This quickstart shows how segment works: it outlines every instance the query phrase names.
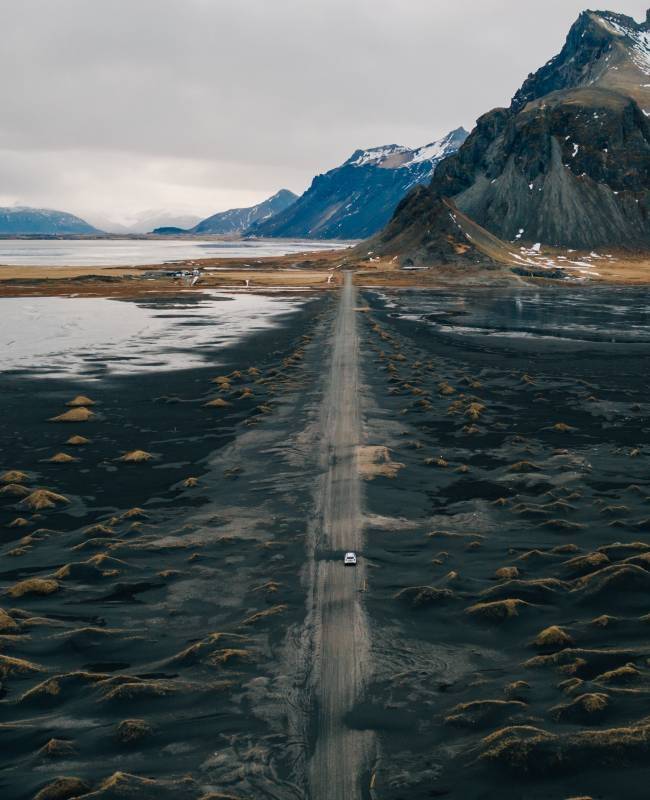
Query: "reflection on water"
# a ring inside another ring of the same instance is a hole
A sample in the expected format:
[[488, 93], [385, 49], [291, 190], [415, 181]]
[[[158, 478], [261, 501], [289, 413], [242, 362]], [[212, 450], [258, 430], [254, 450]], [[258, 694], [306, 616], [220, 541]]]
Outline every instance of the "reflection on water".
[[645, 289], [592, 288], [580, 290], [546, 288], [542, 290], [515, 290], [448, 292], [407, 292], [393, 293], [383, 298], [396, 317], [420, 322], [428, 326], [433, 334], [447, 337], [472, 339], [489, 337], [495, 345], [499, 339], [507, 340], [511, 346], [518, 340], [535, 340], [536, 345], [557, 347], [564, 340], [562, 347], [579, 347], [587, 343], [650, 343], [650, 293]]
[[75, 374], [88, 378], [99, 378], [106, 374], [120, 374], [188, 368], [205, 364], [209, 357], [214, 364], [215, 350], [257, 331], [270, 328], [279, 323], [280, 316], [298, 309], [308, 300], [304, 297], [272, 297], [250, 294], [213, 293], [208, 299], [175, 297], [172, 301], [128, 302], [99, 298], [69, 298], [53, 297], [23, 298], [0, 298], [0, 371], [20, 370], [36, 376]]
[[339, 249], [349, 246], [349, 242], [282, 240], [219, 241], [211, 240], [124, 240], [0, 240], [0, 265], [23, 266], [137, 266], [194, 259], [238, 257], [251, 259], [295, 253]]

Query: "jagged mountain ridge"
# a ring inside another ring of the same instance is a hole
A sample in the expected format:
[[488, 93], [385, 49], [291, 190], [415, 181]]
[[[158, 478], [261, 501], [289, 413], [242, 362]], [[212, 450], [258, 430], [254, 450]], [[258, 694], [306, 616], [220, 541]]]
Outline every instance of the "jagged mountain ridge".
[[364, 238], [373, 234], [389, 220], [397, 205], [411, 188], [430, 180], [438, 163], [457, 149], [467, 136], [467, 132], [460, 127], [441, 139], [416, 149], [393, 144], [366, 150], [357, 150], [342, 165], [315, 177], [306, 192], [288, 209], [265, 222], [258, 223], [249, 229], [248, 234], [259, 236], [311, 238]]
[[217, 213], [201, 221], [186, 232], [196, 234], [219, 234], [223, 235], [240, 233], [248, 229], [255, 223], [272, 217], [292, 205], [297, 199], [297, 195], [286, 189], [281, 189], [277, 193], [253, 207], [233, 209]]
[[101, 232], [82, 219], [72, 214], [58, 210], [16, 206], [0, 208], [0, 235], [55, 235], [96, 234]]
[[[560, 54], [527, 78], [508, 108], [495, 109], [482, 116], [459, 152], [439, 164], [429, 189], [430, 210], [417, 197], [422, 233], [430, 226], [431, 215], [439, 211], [436, 196], [452, 197], [459, 210], [499, 238], [515, 242], [521, 240], [574, 248], [615, 247], [650, 248], [650, 12], [644, 24], [614, 13], [586, 11], [576, 21]], [[412, 229], [415, 222], [407, 203], [399, 211]]]

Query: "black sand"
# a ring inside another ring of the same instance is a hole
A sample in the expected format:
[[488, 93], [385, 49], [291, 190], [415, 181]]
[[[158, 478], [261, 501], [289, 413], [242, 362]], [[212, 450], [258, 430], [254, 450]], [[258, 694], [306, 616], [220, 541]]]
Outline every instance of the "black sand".
[[[648, 711], [650, 500], [648, 402], [645, 362], [650, 346], [645, 293], [591, 290], [569, 302], [566, 294], [549, 290], [534, 298], [531, 291], [516, 295], [395, 293], [388, 306], [380, 294], [361, 292], [359, 314], [362, 425], [367, 447], [389, 447], [393, 467], [363, 483], [366, 532], [364, 604], [369, 618], [372, 678], [364, 699], [349, 712], [347, 725], [376, 734], [377, 750], [362, 796], [376, 798], [644, 798], [650, 747]], [[304, 766], [314, 749], [314, 729], [298, 736], [291, 719], [317, 713], [305, 691], [304, 665], [294, 663], [305, 620], [305, 555], [319, 469], [314, 427], [321, 405], [338, 295], [311, 302], [277, 329], [230, 348], [221, 367], [83, 381], [31, 379], [28, 372], [0, 377], [2, 470], [22, 470], [0, 497], [2, 542], [0, 668], [2, 674], [0, 792], [10, 800], [30, 799], [62, 775], [74, 780], [42, 797], [307, 798]], [[48, 423], [79, 393], [96, 401], [88, 423]], [[29, 508], [19, 486], [47, 489], [67, 499], [37, 512]], [[115, 460], [139, 449], [153, 458], [135, 464]], [[66, 464], [47, 461], [61, 450], [80, 460]], [[91, 439], [87, 445], [66, 445], [73, 434]], [[481, 328], [472, 335], [454, 333], [458, 325]], [[216, 397], [230, 405], [203, 406]]]

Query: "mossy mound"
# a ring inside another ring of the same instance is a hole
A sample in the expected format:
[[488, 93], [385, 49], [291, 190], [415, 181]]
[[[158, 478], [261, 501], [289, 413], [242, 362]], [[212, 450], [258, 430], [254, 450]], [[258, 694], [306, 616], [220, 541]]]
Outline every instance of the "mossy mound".
[[231, 403], [223, 399], [224, 398], [217, 397], [203, 404], [205, 407], [222, 408], [230, 407]]
[[480, 602], [466, 609], [465, 613], [475, 620], [490, 623], [498, 623], [518, 617], [521, 611], [527, 608], [533, 608], [532, 604], [516, 598], [509, 598], [491, 602]]
[[83, 407], [90, 407], [95, 405], [95, 401], [86, 396], [82, 395], [78, 395], [66, 403], [67, 406], [72, 408]]
[[8, 588], [6, 592], [11, 598], [18, 598], [31, 595], [40, 596], [46, 596], [58, 591], [60, 587], [58, 581], [52, 579], [30, 578], [19, 582]]
[[538, 648], [558, 648], [568, 647], [574, 644], [573, 638], [562, 628], [554, 625], [542, 630], [536, 637], [533, 643]]
[[127, 719], [120, 722], [117, 726], [115, 734], [117, 740], [123, 744], [130, 744], [138, 742], [152, 734], [153, 730], [151, 726], [143, 719]]
[[127, 463], [140, 463], [147, 462], [154, 459], [154, 455], [148, 452], [141, 450], [133, 450], [125, 453], [116, 460]]
[[51, 463], [55, 463], [59, 464], [76, 462], [80, 459], [78, 459], [64, 452], [59, 452], [46, 460]]
[[38, 511], [53, 508], [60, 504], [66, 504], [70, 502], [66, 497], [57, 493], [44, 489], [39, 489], [33, 491], [21, 500], [18, 506], [22, 508], [26, 508], [33, 511]]
[[519, 568], [512, 566], [508, 566], [506, 567], [502, 567], [496, 570], [495, 574], [495, 578], [500, 581], [507, 580], [511, 580], [515, 579], [519, 577]]
[[499, 730], [484, 739], [481, 758], [509, 768], [522, 775], [545, 775], [573, 771], [598, 764], [599, 768], [607, 767], [620, 768], [633, 763], [646, 763], [650, 752], [650, 725], [641, 725], [593, 731], [583, 731], [573, 734], [556, 735], [532, 726], [517, 726]]
[[91, 440], [87, 438], [80, 435], [73, 435], [66, 440], [66, 444], [73, 446], [83, 446], [91, 443]]
[[57, 778], [53, 781], [45, 786], [35, 795], [34, 800], [69, 800], [72, 798], [84, 795], [90, 791], [90, 787], [86, 782], [81, 779], [76, 777], [63, 776]]
[[87, 408], [83, 407], [73, 408], [66, 412], [50, 419], [51, 422], [70, 423], [77, 423], [86, 422], [95, 417], [95, 414]]
[[440, 605], [455, 599], [456, 595], [453, 591], [447, 588], [442, 588], [427, 586], [421, 586], [419, 587], [408, 587], [402, 590], [395, 595], [395, 599], [408, 604], [412, 608], [421, 608]]
[[609, 703], [609, 698], [607, 694], [601, 693], [586, 693], [580, 695], [567, 704], [560, 704], [550, 709], [550, 714], [556, 721], [587, 724], [595, 724], [599, 722], [607, 710]]
[[7, 497], [5, 496], [23, 498], [29, 495], [33, 491], [19, 483], [9, 483], [0, 488], [0, 496]]
[[482, 596], [491, 599], [515, 598], [534, 603], [549, 603], [554, 602], [559, 594], [567, 589], [567, 584], [555, 578], [546, 578], [527, 580], [515, 579], [490, 587], [482, 592]]
[[12, 484], [23, 483], [28, 480], [29, 477], [28, 474], [19, 470], [9, 470], [0, 475], [0, 483], [7, 484]]
[[459, 727], [474, 728], [481, 728], [500, 723], [514, 714], [524, 712], [528, 706], [520, 700], [479, 700], [457, 705], [448, 712], [444, 719], [445, 723]]
[[31, 675], [45, 671], [44, 668], [37, 664], [23, 659], [11, 657], [6, 655], [0, 654], [0, 678], [5, 679], [9, 677]]

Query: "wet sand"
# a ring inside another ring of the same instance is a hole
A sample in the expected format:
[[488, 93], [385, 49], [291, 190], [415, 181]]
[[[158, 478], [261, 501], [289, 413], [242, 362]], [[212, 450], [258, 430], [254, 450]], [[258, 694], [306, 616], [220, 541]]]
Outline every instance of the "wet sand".
[[[4, 414], [0, 422], [2, 551], [0, 631], [2, 794], [10, 800], [51, 797], [292, 799], [317, 797], [511, 799], [644, 797], [647, 766], [648, 602], [650, 406], [643, 366], [650, 347], [647, 291], [638, 289], [536, 289], [377, 291], [347, 286], [343, 291], [315, 292], [274, 327], [237, 341], [201, 345], [204, 366], [96, 375], [30, 375], [30, 367], [0, 375]], [[346, 571], [340, 558], [347, 547], [359, 549], [360, 566]]]

